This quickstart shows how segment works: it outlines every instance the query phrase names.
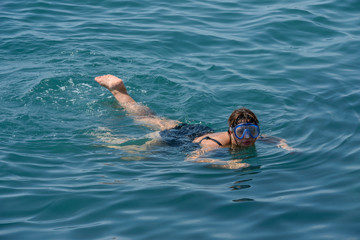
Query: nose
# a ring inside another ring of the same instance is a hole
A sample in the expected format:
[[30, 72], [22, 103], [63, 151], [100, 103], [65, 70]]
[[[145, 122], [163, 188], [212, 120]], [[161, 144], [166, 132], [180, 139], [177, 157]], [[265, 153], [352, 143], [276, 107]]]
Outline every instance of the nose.
[[247, 128], [244, 133], [244, 138], [250, 138], [250, 135]]

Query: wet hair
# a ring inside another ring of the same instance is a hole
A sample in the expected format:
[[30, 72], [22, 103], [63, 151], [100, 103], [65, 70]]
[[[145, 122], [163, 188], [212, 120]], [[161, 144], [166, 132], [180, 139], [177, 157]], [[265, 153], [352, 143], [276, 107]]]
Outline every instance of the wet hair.
[[230, 128], [234, 127], [241, 121], [243, 121], [247, 123], [252, 123], [256, 125], [259, 125], [259, 122], [255, 114], [250, 110], [246, 108], [240, 108], [233, 111], [228, 120], [228, 123]]

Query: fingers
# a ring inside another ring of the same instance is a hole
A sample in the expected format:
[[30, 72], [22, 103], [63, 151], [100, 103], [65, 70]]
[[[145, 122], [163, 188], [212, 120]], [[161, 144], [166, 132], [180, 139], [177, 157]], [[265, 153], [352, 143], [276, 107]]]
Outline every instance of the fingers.
[[250, 164], [246, 163], [230, 163], [228, 164], [213, 164], [208, 167], [214, 168], [225, 169], [237, 169], [246, 168], [250, 167]]

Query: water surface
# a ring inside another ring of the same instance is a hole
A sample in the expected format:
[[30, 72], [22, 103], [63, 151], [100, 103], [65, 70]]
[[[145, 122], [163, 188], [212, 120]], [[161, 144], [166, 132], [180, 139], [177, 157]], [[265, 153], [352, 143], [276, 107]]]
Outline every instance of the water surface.
[[[359, 123], [360, 109], [359, 68], [360, 30], [360, 4], [356, 1], [315, 0], [294, 2], [267, 0], [260, 3], [251, 1], [100, 1], [5, 1], [0, 2], [0, 52], [2, 57], [0, 67], [0, 148], [1, 180], [0, 239], [303, 239], [359, 239], [360, 205]], [[213, 153], [213, 157], [224, 160], [240, 157], [252, 166], [248, 169], [232, 170], [208, 168], [206, 164], [184, 162], [187, 153], [176, 148], [160, 146], [139, 153], [106, 147], [110, 144], [98, 137], [110, 132], [115, 138], [133, 137], [140, 138], [152, 131], [132, 121], [110, 94], [93, 80], [95, 76], [109, 73], [122, 77], [135, 100], [147, 105], [162, 116], [188, 123], [200, 123], [225, 132], [228, 117], [235, 108], [244, 106], [253, 110], [260, 120], [263, 133], [284, 138], [299, 151], [291, 153], [272, 145], [257, 143], [256, 148], [243, 152], [233, 152], [223, 149]]]

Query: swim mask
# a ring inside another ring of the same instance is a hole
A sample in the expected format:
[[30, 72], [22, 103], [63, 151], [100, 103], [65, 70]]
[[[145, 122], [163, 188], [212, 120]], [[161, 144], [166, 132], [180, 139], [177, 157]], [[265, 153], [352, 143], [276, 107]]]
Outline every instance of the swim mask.
[[259, 126], [256, 125], [251, 123], [245, 123], [237, 125], [234, 129], [231, 126], [230, 130], [233, 130], [237, 139], [243, 139], [246, 133], [247, 135], [253, 138], [257, 138], [258, 137], [260, 133], [260, 129]]

